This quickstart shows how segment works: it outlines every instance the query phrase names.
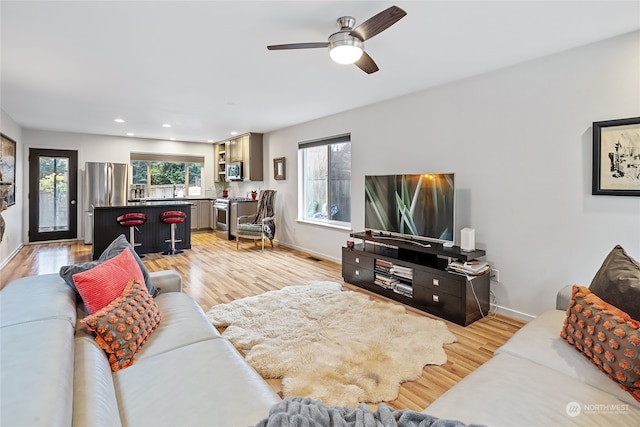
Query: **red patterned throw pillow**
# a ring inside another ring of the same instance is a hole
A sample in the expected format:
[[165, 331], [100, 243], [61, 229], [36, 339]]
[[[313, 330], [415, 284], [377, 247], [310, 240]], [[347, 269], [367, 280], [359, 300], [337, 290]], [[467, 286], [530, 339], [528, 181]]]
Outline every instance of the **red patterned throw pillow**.
[[136, 354], [161, 321], [161, 313], [143, 282], [133, 279], [128, 283], [120, 296], [94, 314], [88, 316], [80, 321], [96, 335], [95, 340], [108, 355], [112, 371], [116, 371], [126, 368], [132, 364]]
[[607, 303], [591, 292], [588, 288], [574, 285], [571, 299], [564, 324], [560, 336], [591, 360], [596, 366], [640, 402], [640, 322], [633, 319], [626, 313]]

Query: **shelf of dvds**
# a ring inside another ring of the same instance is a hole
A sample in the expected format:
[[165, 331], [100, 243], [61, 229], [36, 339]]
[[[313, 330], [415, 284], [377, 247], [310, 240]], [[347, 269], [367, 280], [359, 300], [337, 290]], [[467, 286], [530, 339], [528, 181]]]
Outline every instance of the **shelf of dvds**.
[[[352, 248], [342, 247], [342, 274], [344, 281], [456, 323], [465, 326], [487, 315], [489, 308], [490, 277], [486, 270], [478, 269], [475, 275], [465, 274], [447, 269], [454, 260], [464, 266], [472, 261], [468, 254], [462, 258], [453, 257], [449, 254], [460, 252], [459, 248], [452, 251], [443, 251], [436, 242], [426, 251], [424, 247], [408, 244], [400, 247], [387, 239], [376, 240], [367, 234], [367, 238]], [[359, 238], [365, 233], [352, 233], [351, 237]], [[476, 251], [477, 257], [484, 256], [484, 251]]]

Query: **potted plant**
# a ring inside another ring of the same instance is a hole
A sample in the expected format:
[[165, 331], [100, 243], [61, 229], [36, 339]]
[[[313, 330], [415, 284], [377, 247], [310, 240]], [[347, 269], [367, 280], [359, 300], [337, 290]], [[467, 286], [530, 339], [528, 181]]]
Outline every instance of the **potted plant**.
[[218, 192], [221, 193], [222, 197], [228, 197], [228, 190], [229, 184], [226, 180], [222, 179], [221, 179], [217, 181], [216, 181], [215, 185]]

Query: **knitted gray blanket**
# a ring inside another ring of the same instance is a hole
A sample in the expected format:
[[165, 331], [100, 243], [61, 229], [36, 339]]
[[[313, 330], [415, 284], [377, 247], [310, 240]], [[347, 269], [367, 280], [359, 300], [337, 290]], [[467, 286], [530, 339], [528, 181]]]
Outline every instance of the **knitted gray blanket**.
[[268, 418], [259, 422], [255, 427], [464, 427], [482, 427], [478, 425], [466, 425], [460, 421], [439, 419], [430, 415], [408, 410], [394, 410], [384, 404], [380, 404], [374, 413], [366, 404], [360, 404], [357, 408], [328, 406], [308, 398], [292, 397], [285, 399], [271, 408]]

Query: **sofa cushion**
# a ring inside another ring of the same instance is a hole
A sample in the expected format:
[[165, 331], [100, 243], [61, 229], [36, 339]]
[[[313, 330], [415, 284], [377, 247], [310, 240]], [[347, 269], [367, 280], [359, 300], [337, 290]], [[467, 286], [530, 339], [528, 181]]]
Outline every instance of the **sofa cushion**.
[[113, 374], [123, 425], [136, 426], [208, 426], [217, 427], [240, 426], [253, 426], [268, 415], [270, 407], [280, 400], [273, 390], [243, 359], [229, 341], [223, 338], [202, 341], [139, 360], [130, 367]]
[[144, 278], [129, 250], [123, 252], [91, 269], [74, 275], [73, 280], [90, 315], [104, 307], [120, 295], [127, 284], [131, 279], [135, 279], [142, 283]]
[[507, 354], [498, 354], [474, 371], [432, 403], [422, 412], [441, 418], [457, 419], [467, 423], [481, 423], [491, 427], [508, 426], [570, 426], [583, 427], [620, 426], [637, 427], [640, 416], [640, 409], [622, 402], [614, 396], [555, 370], [524, 359]]
[[202, 310], [194, 300], [186, 294], [173, 292], [163, 293], [154, 299], [162, 313], [162, 322], [138, 353], [136, 357], [136, 364], [147, 358], [198, 342], [205, 340], [220, 338], [220, 334], [206, 317]]
[[96, 342], [108, 353], [112, 371], [116, 371], [126, 368], [132, 364], [137, 352], [157, 327], [161, 320], [161, 313], [143, 283], [134, 279], [128, 283], [120, 296], [115, 299], [105, 307], [81, 320], [89, 329], [96, 334]]
[[97, 344], [91, 336], [84, 334], [75, 337], [75, 353], [73, 383], [73, 425], [78, 427], [93, 426], [121, 427], [120, 413], [113, 381], [111, 368], [104, 351]]
[[628, 314], [608, 304], [596, 295], [590, 292], [587, 287], [573, 286], [573, 297], [569, 304], [566, 319], [560, 334], [565, 340], [588, 358], [613, 380], [640, 402], [640, 323], [630, 318]]
[[248, 223], [242, 223], [237, 225], [237, 231], [242, 234], [244, 235], [261, 236], [262, 234], [263, 229], [262, 228], [262, 224]]
[[617, 383], [612, 381], [582, 354], [567, 344], [565, 340], [560, 337], [560, 331], [566, 318], [566, 311], [550, 310], [541, 314], [534, 320], [528, 323], [513, 335], [506, 343], [496, 350], [495, 354], [507, 354], [531, 361], [547, 367], [574, 378], [588, 385], [613, 395], [619, 399], [640, 409], [640, 404], [627, 392], [619, 387]]
[[608, 303], [627, 313], [634, 319], [640, 320], [640, 265], [632, 258], [628, 255], [620, 245], [617, 245], [608, 255], [592, 281], [588, 289]]
[[65, 281], [70, 286], [80, 295], [73, 280], [74, 275], [91, 269], [108, 260], [120, 254], [122, 251], [127, 250], [131, 252], [142, 273], [148, 292], [154, 297], [160, 293], [160, 290], [156, 288], [148, 271], [137, 254], [130, 245], [122, 233], [103, 251], [98, 260], [61, 267], [59, 274]]
[[0, 328], [0, 348], [2, 352], [0, 362], [0, 426], [71, 426], [72, 414], [74, 363], [74, 327], [65, 319], [48, 319], [17, 324]]
[[0, 326], [3, 327], [31, 321], [57, 318], [67, 321], [70, 325], [75, 326], [76, 322], [76, 295], [56, 273], [43, 275], [33, 276], [17, 279], [6, 285], [0, 293]]

